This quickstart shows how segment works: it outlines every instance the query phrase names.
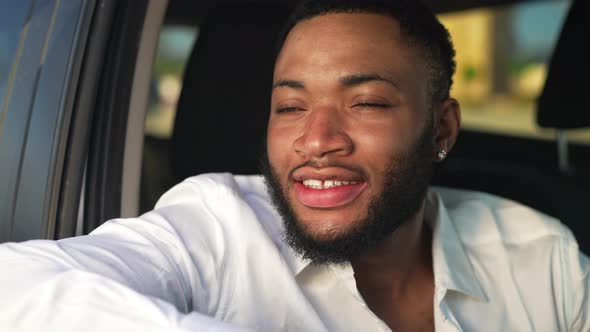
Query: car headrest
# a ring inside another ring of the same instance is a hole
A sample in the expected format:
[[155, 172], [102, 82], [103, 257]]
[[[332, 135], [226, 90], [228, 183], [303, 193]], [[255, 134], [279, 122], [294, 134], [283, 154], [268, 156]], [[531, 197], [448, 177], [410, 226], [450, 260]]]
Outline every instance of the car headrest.
[[170, 159], [173, 175], [177, 181], [196, 174], [208, 172], [230, 172], [240, 174], [258, 174], [259, 158], [264, 148], [270, 101], [275, 51], [278, 36], [289, 14], [289, 9], [278, 5], [246, 3], [238, 5], [219, 7], [204, 20], [199, 32], [199, 36], [186, 67], [183, 85], [179, 100], [170, 149]]
[[546, 82], [542, 93], [538, 100], [537, 123], [542, 127], [565, 129], [571, 129], [585, 127], [590, 127], [590, 48], [584, 44], [590, 39], [590, 2], [586, 0], [574, 0], [564, 24], [550, 63]]

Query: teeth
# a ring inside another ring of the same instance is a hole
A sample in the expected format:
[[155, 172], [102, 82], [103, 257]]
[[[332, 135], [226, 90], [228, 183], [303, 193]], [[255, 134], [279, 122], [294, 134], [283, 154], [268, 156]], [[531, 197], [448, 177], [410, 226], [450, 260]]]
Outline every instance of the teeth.
[[303, 181], [303, 184], [308, 187], [316, 189], [322, 189], [322, 181], [318, 180], [307, 180]]
[[357, 184], [357, 182], [353, 181], [349, 181], [327, 180], [325, 181], [309, 179], [304, 181], [303, 180], [303, 184], [308, 187], [315, 189], [326, 189], [335, 187], [343, 185]]

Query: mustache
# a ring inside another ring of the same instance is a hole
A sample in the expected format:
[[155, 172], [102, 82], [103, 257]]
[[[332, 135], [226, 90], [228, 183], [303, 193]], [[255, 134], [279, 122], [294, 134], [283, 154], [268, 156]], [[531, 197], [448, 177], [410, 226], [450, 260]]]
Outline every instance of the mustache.
[[311, 159], [304, 162], [291, 169], [288, 174], [289, 178], [292, 178], [294, 173], [299, 169], [304, 167], [323, 168], [332, 167], [345, 169], [350, 171], [361, 175], [364, 179], [368, 178], [366, 171], [362, 167], [355, 165], [345, 163], [328, 159], [324, 160]]

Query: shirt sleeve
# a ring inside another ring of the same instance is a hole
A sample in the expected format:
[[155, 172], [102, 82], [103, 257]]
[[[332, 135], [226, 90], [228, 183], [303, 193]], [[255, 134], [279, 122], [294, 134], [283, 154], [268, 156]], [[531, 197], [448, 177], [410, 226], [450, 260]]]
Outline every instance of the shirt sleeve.
[[[220, 264], [211, 248], [211, 229], [182, 236], [192, 236], [194, 246], [204, 245], [203, 250], [189, 254], [174, 222], [168, 220], [170, 215], [179, 214], [184, 216], [175, 222], [185, 223], [199, 216], [191, 215], [194, 204], [188, 206], [174, 197], [185, 197], [181, 193], [171, 194], [160, 208], [139, 218], [110, 220], [89, 235], [57, 241], [37, 240], [21, 243], [9, 243], [0, 245], [0, 331], [164, 331], [245, 331], [240, 328], [214, 319], [215, 312], [206, 306], [206, 302], [211, 302], [212, 294], [203, 294], [208, 288], [218, 286], [207, 283], [217, 279], [216, 264]], [[209, 300], [203, 301], [194, 298], [201, 295]]]

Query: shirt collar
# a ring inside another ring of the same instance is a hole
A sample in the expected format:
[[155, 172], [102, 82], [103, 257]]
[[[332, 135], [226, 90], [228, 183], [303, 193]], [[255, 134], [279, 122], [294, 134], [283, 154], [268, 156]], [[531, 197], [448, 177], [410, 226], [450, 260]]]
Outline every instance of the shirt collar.
[[300, 256], [293, 252], [293, 251], [286, 243], [285, 246], [287, 246], [288, 256], [287, 262], [288, 264], [291, 268], [294, 273], [295, 277], [296, 277], [305, 269], [310, 265], [311, 265], [311, 261], [307, 259], [301, 258]]
[[483, 301], [487, 302], [488, 299], [474, 271], [454, 224], [457, 220], [452, 220], [447, 209], [438, 193], [430, 191], [427, 197], [427, 201], [426, 220], [430, 223], [433, 228], [433, 241], [432, 246], [433, 266], [436, 288], [444, 290], [453, 290]]
[[[433, 227], [433, 242], [432, 246], [433, 266], [436, 287], [445, 290], [451, 290], [463, 293], [474, 298], [487, 302], [487, 297], [480, 284], [475, 274], [468, 257], [447, 210], [438, 194], [430, 190], [427, 196], [426, 213], [425, 212], [427, 222]], [[287, 258], [287, 262], [291, 268], [296, 277], [310, 265], [310, 261], [302, 258], [293, 252], [294, 251], [285, 244], [286, 248], [283, 251]]]

